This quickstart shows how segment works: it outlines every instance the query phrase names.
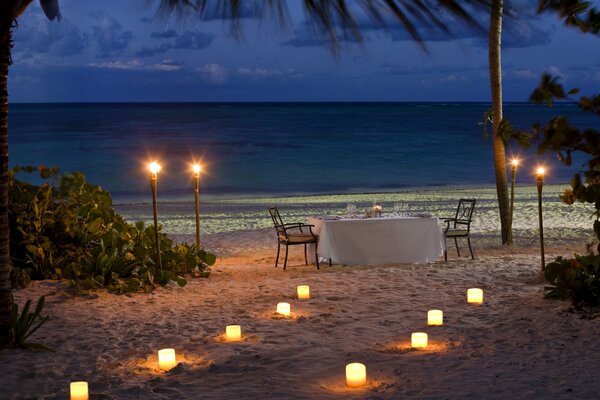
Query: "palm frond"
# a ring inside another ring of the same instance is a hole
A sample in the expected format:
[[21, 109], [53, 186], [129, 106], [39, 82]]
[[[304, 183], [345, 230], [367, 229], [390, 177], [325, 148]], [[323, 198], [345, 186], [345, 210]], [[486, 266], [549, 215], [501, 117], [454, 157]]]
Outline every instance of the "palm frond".
[[[471, 9], [489, 11], [492, 0], [357, 0], [353, 1], [341, 0], [303, 0], [302, 5], [310, 21], [324, 33], [334, 51], [338, 50], [342, 39], [351, 38], [357, 42], [362, 42], [361, 23], [363, 17], [369, 18], [378, 26], [385, 28], [393, 21], [397, 21], [421, 47], [425, 49], [424, 41], [419, 28], [439, 30], [448, 35], [452, 35], [452, 30], [448, 23], [439, 15], [441, 10], [475, 29], [485, 33], [485, 29], [474, 15]], [[241, 5], [240, 0], [184, 0], [159, 0], [158, 14], [164, 16], [178, 15], [187, 16], [193, 13], [203, 13], [209, 5], [216, 5], [224, 17], [231, 25], [233, 33], [237, 35], [241, 30], [239, 9]], [[288, 3], [284, 0], [256, 0], [262, 11], [272, 11], [273, 18], [283, 25], [287, 24], [288, 14], [287, 7]]]

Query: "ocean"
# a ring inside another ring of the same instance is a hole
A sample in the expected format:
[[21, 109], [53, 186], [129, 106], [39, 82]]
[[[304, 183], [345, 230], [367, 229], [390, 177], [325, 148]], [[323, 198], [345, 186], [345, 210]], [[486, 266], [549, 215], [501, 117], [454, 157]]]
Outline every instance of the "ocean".
[[[146, 202], [150, 199], [146, 162], [156, 159], [164, 167], [159, 175], [159, 197], [163, 202], [189, 198], [193, 185], [190, 165], [193, 160], [201, 160], [205, 173], [202, 177], [201, 190], [204, 198], [228, 198], [381, 192], [394, 192], [402, 189], [447, 186], [486, 186], [494, 183], [491, 142], [483, 138], [482, 121], [484, 112], [491, 107], [484, 103], [204, 103], [134, 104], [117, 103], [113, 104], [11, 104], [9, 109], [10, 165], [58, 165], [62, 171], [82, 171], [90, 182], [109, 190], [117, 202]], [[528, 128], [535, 122], [543, 122], [559, 114], [567, 115], [576, 126], [600, 128], [597, 116], [580, 112], [574, 104], [560, 104], [551, 109], [527, 103], [507, 103], [504, 114], [517, 128]], [[563, 167], [551, 153], [539, 158], [534, 150], [526, 151], [512, 145], [508, 152], [517, 155], [523, 160], [518, 182], [533, 183], [533, 168], [541, 160], [549, 166], [548, 182], [567, 183], [574, 170]]]

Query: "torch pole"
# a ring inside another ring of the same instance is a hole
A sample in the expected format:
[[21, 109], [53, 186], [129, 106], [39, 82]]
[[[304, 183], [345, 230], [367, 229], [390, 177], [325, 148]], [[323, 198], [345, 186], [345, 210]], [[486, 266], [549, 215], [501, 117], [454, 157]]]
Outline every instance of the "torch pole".
[[160, 238], [158, 228], [158, 223], [157, 200], [157, 173], [151, 173], [150, 182], [152, 192], [153, 210], [154, 228], [155, 234], [156, 250], [157, 264], [162, 271], [162, 266], [160, 246]]
[[517, 169], [517, 165], [513, 163], [511, 166], [511, 193], [510, 202], [509, 227], [508, 244], [512, 244], [513, 240], [513, 226], [514, 204], [514, 196], [516, 176]]
[[200, 249], [200, 221], [199, 198], [200, 176], [198, 172], [196, 175], [195, 173], [195, 205], [196, 227], [196, 250], [199, 251]]
[[543, 174], [538, 173], [536, 179], [538, 198], [538, 203], [539, 225], [540, 244], [541, 256], [541, 263], [542, 271], [546, 270], [545, 269], [545, 257], [544, 240], [543, 225], [542, 202], [542, 193], [543, 185], [544, 181]]

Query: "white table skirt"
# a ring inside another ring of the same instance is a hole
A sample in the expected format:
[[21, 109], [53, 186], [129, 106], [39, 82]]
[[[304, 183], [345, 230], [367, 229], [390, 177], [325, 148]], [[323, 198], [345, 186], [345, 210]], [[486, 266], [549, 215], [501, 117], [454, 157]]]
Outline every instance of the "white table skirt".
[[360, 219], [347, 219], [331, 220], [309, 217], [308, 223], [314, 225], [313, 232], [319, 235], [318, 252], [320, 257], [331, 259], [333, 263], [339, 263], [347, 265], [363, 264], [368, 265], [376, 265], [397, 263], [410, 264], [423, 264], [431, 262], [443, 255], [445, 248], [445, 242], [443, 232], [439, 225], [438, 218], [421, 218], [399, 217]]

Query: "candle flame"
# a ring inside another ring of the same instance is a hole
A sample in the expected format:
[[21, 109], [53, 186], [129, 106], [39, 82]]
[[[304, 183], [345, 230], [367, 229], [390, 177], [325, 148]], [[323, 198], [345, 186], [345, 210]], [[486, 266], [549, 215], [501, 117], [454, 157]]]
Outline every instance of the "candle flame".
[[155, 161], [148, 165], [148, 168], [151, 173], [154, 174], [158, 173], [161, 169], [162, 167]]

